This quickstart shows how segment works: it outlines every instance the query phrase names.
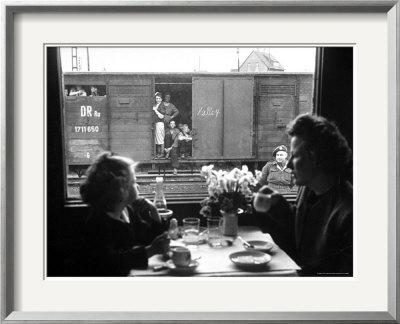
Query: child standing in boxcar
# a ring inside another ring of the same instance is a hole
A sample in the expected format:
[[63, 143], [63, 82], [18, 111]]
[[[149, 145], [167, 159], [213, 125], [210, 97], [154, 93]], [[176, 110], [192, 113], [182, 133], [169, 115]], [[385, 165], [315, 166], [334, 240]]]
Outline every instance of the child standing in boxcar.
[[155, 116], [155, 136], [156, 154], [155, 158], [158, 159], [162, 157], [163, 157], [164, 151], [164, 145], [165, 133], [164, 120], [165, 110], [163, 114], [161, 105], [162, 101], [162, 95], [160, 92], [156, 92], [155, 95], [155, 99], [156, 103], [153, 107], [153, 111]]

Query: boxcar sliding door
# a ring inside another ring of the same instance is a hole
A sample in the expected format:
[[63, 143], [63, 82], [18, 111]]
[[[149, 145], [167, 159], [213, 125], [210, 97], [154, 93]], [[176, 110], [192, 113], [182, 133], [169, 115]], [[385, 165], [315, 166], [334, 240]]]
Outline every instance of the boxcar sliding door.
[[253, 78], [230, 78], [224, 80], [224, 150], [223, 155], [227, 158], [252, 158], [253, 130]]
[[193, 131], [192, 152], [193, 157], [200, 158], [220, 158], [223, 154], [223, 84], [223, 80], [219, 78], [193, 78], [192, 97], [192, 127]]
[[110, 149], [116, 153], [132, 158], [136, 161], [150, 160], [152, 149], [152, 133], [153, 79], [151, 76], [131, 75], [116, 75], [110, 79], [109, 89], [110, 101]]
[[253, 114], [253, 78], [249, 77], [193, 77], [192, 100], [193, 106], [192, 111], [193, 135], [193, 156], [197, 158], [202, 158], [206, 159], [215, 158], [248, 158], [252, 156]]
[[272, 159], [272, 153], [275, 148], [280, 145], [285, 145], [289, 146], [289, 138], [286, 132], [286, 125], [297, 116], [299, 112], [298, 97], [299, 86], [296, 75], [290, 74], [285, 75], [280, 75], [262, 76], [257, 80], [258, 86], [258, 139], [257, 154], [259, 158], [263, 158], [267, 160]]

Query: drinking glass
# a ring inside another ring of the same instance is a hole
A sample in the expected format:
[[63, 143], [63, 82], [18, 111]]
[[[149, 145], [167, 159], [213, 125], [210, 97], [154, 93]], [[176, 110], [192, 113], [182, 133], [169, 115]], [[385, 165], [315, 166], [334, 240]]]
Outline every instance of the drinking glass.
[[183, 219], [183, 242], [187, 245], [197, 245], [199, 240], [200, 220], [199, 218], [187, 218]]
[[264, 213], [269, 211], [269, 210], [271, 206], [271, 194], [266, 194], [258, 192], [255, 194], [254, 201], [254, 207], [256, 211]]
[[211, 217], [207, 219], [208, 237], [208, 243], [212, 248], [222, 247], [222, 222], [223, 222], [222, 218], [216, 217]]

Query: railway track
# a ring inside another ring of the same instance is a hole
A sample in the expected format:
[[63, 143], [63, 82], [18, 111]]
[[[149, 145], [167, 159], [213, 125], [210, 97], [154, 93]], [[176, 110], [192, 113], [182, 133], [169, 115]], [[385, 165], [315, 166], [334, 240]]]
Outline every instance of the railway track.
[[[169, 203], [181, 202], [182, 203], [196, 203], [207, 197], [208, 193], [207, 190], [207, 186], [205, 182], [201, 177], [199, 172], [191, 173], [179, 173], [173, 176], [172, 171], [167, 171], [164, 177], [164, 190], [166, 198]], [[156, 177], [161, 176], [157, 173], [137, 173], [137, 182], [139, 187], [139, 191], [142, 196], [151, 200], [155, 197], [154, 196]], [[79, 189], [80, 185], [84, 179], [84, 176], [80, 177], [76, 175], [68, 177], [68, 197], [74, 200], [79, 200], [80, 198]]]

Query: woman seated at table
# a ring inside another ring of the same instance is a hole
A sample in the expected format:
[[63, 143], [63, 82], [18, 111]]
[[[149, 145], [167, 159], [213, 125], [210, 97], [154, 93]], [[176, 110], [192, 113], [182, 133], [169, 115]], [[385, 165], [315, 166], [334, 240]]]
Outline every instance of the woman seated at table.
[[87, 178], [81, 187], [80, 191], [83, 201], [89, 204], [92, 209], [84, 230], [84, 263], [87, 276], [127, 276], [131, 268], [146, 268], [148, 264], [148, 258], [156, 254], [165, 254], [169, 247], [169, 240], [166, 234], [162, 234], [166, 228], [156, 209], [149, 201], [139, 197], [134, 169], [136, 164], [130, 159], [108, 153], [101, 154], [88, 170]]
[[288, 134], [291, 138], [291, 156], [287, 166], [292, 169], [296, 185], [300, 186], [299, 192], [295, 206], [290, 205], [281, 194], [272, 190], [267, 186], [261, 187], [260, 192], [266, 196], [258, 195], [254, 203], [255, 209], [262, 214], [262, 228], [269, 232], [277, 244], [291, 256], [302, 269], [301, 274], [305, 276], [353, 276], [353, 188], [348, 178], [349, 172], [352, 168], [352, 152], [346, 140], [339, 130], [336, 125], [322, 117], [305, 114], [298, 116], [288, 127]]

